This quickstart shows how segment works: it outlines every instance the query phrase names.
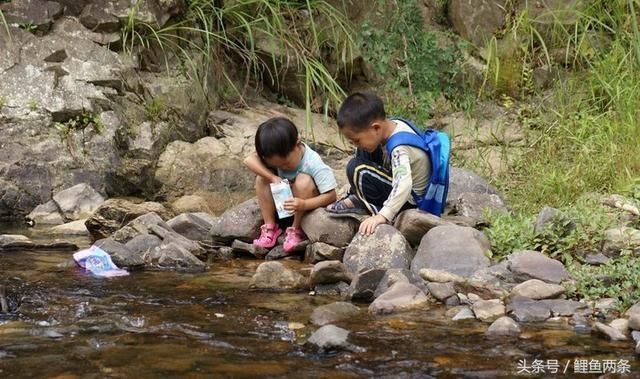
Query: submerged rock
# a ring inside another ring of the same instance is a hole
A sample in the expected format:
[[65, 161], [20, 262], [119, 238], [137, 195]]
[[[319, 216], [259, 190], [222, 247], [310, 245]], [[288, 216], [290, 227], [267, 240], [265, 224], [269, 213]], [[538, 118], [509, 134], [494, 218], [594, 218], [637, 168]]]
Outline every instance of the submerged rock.
[[206, 265], [194, 255], [181, 245], [174, 242], [163, 242], [161, 245], [154, 248], [143, 256], [146, 263], [164, 269], [172, 269], [184, 272], [202, 272], [206, 270]]
[[311, 316], [311, 321], [313, 324], [321, 326], [329, 324], [356, 316], [360, 311], [359, 307], [347, 302], [336, 302], [321, 306], [314, 309]]
[[110, 238], [106, 238], [94, 242], [94, 245], [100, 248], [110, 255], [114, 264], [120, 268], [139, 268], [144, 266], [145, 262], [143, 258], [143, 253], [131, 250], [124, 245]]
[[462, 307], [459, 311], [457, 311], [455, 315], [452, 319], [454, 321], [464, 320], [471, 319], [475, 319], [475, 315], [470, 307], [466, 306]]
[[266, 290], [301, 290], [309, 288], [307, 278], [296, 272], [286, 268], [282, 263], [275, 261], [271, 261], [260, 264], [257, 269], [250, 282], [250, 288]]
[[309, 282], [312, 287], [319, 284], [330, 284], [340, 282], [350, 282], [351, 279], [344, 266], [340, 261], [325, 261], [315, 264], [310, 275]]
[[336, 350], [350, 350], [352, 346], [347, 340], [350, 331], [332, 325], [325, 325], [316, 331], [309, 337], [308, 342], [315, 345], [323, 351]]
[[383, 224], [378, 226], [373, 235], [365, 235], [359, 234], [354, 237], [350, 244], [346, 249], [343, 260], [345, 266], [348, 271], [353, 274], [370, 269], [374, 269], [409, 268], [413, 257], [413, 252], [405, 238], [399, 231], [390, 225]]
[[494, 338], [514, 336], [518, 336], [520, 333], [520, 328], [516, 322], [511, 318], [507, 316], [504, 316], [499, 318], [491, 324], [485, 334], [488, 338]]
[[338, 247], [345, 247], [350, 243], [356, 233], [358, 225], [356, 220], [349, 218], [341, 218], [331, 217], [327, 211], [323, 208], [319, 208], [307, 214], [306, 214], [302, 221], [301, 226], [311, 243], [321, 242]]
[[385, 292], [373, 301], [368, 308], [369, 313], [382, 314], [387, 314], [417, 308], [427, 303], [428, 299], [421, 289], [408, 282], [399, 282], [394, 284]]
[[628, 338], [618, 330], [612, 327], [607, 325], [600, 322], [596, 322], [593, 326], [593, 331], [603, 336], [604, 336], [613, 341], [624, 341]]
[[489, 266], [489, 259], [484, 255], [490, 248], [490, 243], [486, 236], [481, 232], [472, 228], [453, 225], [446, 225], [433, 228], [423, 237], [414, 259], [411, 264], [411, 270], [417, 274], [424, 268], [442, 270], [464, 277], [469, 277], [476, 271]]
[[353, 277], [346, 296], [353, 301], [370, 302], [373, 300], [375, 292], [378, 286], [385, 274], [386, 270], [382, 269], [369, 269], [371, 270], [364, 271], [357, 274]]
[[523, 297], [517, 297], [511, 299], [507, 307], [507, 312], [511, 314], [518, 322], [541, 322], [547, 320], [551, 315], [551, 309], [547, 304], [541, 301], [538, 301]]

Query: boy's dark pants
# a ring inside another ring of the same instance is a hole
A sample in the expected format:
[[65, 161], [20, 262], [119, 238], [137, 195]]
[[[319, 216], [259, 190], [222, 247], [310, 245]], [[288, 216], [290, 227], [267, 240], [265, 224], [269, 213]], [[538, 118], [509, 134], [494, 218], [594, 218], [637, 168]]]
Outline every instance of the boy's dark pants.
[[[391, 193], [392, 189], [392, 174], [389, 168], [385, 167], [385, 157], [382, 148], [378, 147], [374, 152], [370, 153], [357, 148], [355, 157], [350, 160], [346, 169], [347, 175], [350, 185], [350, 193], [356, 195], [363, 202], [369, 213], [373, 215], [377, 214]], [[414, 208], [414, 205], [407, 203], [403, 206], [403, 209]]]

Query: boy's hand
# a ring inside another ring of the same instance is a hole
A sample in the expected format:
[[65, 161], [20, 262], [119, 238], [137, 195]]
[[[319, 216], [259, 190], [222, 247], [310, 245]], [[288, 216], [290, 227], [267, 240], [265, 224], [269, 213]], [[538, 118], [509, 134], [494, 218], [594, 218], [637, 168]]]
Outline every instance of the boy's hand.
[[305, 200], [300, 198], [295, 197], [285, 200], [284, 205], [284, 209], [291, 212], [295, 212], [302, 211], [306, 210], [306, 204]]
[[368, 235], [373, 234], [377, 226], [380, 224], [388, 223], [385, 217], [379, 214], [375, 215], [366, 219], [361, 223], [359, 228], [359, 232], [364, 235]]

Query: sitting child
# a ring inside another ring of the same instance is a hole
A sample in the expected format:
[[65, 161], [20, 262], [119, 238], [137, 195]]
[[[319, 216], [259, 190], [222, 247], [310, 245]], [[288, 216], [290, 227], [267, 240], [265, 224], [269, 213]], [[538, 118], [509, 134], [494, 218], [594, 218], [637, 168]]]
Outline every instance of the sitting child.
[[285, 201], [284, 209], [294, 213], [292, 226], [287, 228], [285, 233], [284, 248], [285, 252], [291, 252], [307, 238], [300, 227], [303, 215], [307, 212], [327, 205], [335, 201], [337, 184], [331, 168], [324, 163], [319, 155], [300, 140], [296, 126], [287, 118], [278, 117], [267, 120], [258, 127], [255, 137], [256, 152], [244, 160], [245, 165], [257, 175], [255, 188], [264, 223], [261, 227], [261, 236], [253, 241], [253, 245], [269, 249], [275, 246], [282, 231], [276, 222], [276, 209], [269, 184], [286, 179], [291, 183], [294, 197]]
[[431, 173], [431, 160], [424, 150], [406, 145], [399, 145], [392, 150], [390, 160], [386, 156], [385, 144], [393, 134], [404, 132], [415, 133], [412, 127], [405, 121], [387, 118], [382, 100], [373, 93], [357, 92], [348, 97], [342, 104], [337, 115], [337, 120], [341, 133], [357, 147], [356, 156], [347, 164], [347, 175], [351, 188], [351, 193], [345, 198], [327, 207], [328, 212], [366, 214], [372, 215], [361, 223], [359, 231], [363, 234], [372, 234], [378, 224], [391, 222], [401, 210], [416, 207], [416, 199], [424, 195]]

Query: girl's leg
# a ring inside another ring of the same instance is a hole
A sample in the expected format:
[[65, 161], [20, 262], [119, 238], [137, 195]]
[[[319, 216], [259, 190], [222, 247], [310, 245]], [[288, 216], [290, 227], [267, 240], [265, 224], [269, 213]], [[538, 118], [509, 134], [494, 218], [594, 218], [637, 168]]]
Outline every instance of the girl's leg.
[[256, 177], [255, 187], [257, 198], [258, 203], [261, 210], [262, 216], [265, 224], [276, 224], [276, 210], [271, 191], [270, 184], [267, 180], [260, 176]]
[[[294, 196], [303, 199], [307, 199], [312, 198], [319, 195], [316, 185], [313, 179], [310, 175], [304, 174], [300, 174], [296, 176], [294, 183], [293, 181], [292, 190]], [[305, 212], [295, 212], [294, 219], [292, 227], [296, 228], [300, 228], [302, 218]]]

